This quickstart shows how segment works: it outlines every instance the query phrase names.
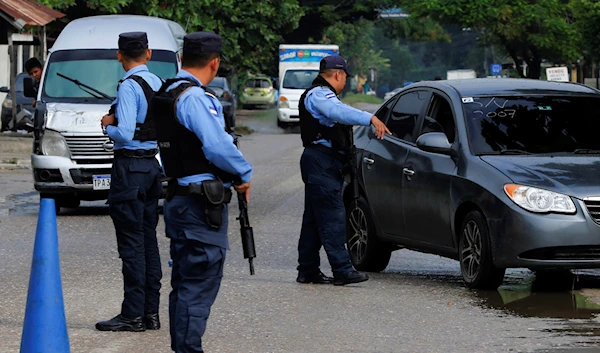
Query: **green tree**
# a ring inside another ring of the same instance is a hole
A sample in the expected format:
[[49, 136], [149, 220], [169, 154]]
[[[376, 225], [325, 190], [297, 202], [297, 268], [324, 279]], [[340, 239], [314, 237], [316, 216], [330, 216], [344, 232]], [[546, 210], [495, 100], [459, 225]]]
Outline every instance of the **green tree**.
[[456, 0], [452, 1], [440, 0], [401, 0], [402, 6], [407, 9], [410, 15], [425, 18], [430, 18], [442, 24], [447, 24], [470, 28], [479, 32], [490, 42], [503, 47], [518, 67], [523, 59], [530, 69], [526, 77], [539, 79], [541, 72], [541, 63], [543, 59], [566, 63], [578, 58], [578, 33], [572, 22], [567, 0]]
[[179, 23], [189, 32], [200, 30], [212, 31], [221, 35], [224, 41], [223, 50], [232, 65], [243, 71], [261, 72], [274, 65], [277, 55], [277, 46], [282, 40], [282, 35], [295, 29], [304, 13], [296, 0], [248, 0], [242, 1], [228, 0], [88, 0], [41, 0], [45, 5], [61, 10], [65, 10], [69, 18], [73, 19], [93, 14], [109, 14], [116, 13], [149, 15], [170, 19]]
[[369, 72], [370, 68], [374, 68], [379, 71], [381, 71], [389, 66], [389, 59], [382, 57], [382, 51], [377, 49], [373, 37], [374, 29], [373, 22], [363, 19], [354, 24], [340, 22], [326, 29], [324, 33], [325, 43], [339, 44], [341, 55], [348, 61], [349, 69], [355, 74], [365, 74]]
[[393, 0], [297, 0], [303, 10], [304, 14], [300, 21], [298, 28], [293, 32], [285, 36], [287, 43], [316, 43], [322, 41], [322, 37], [326, 29], [334, 25], [339, 25], [340, 23], [355, 24], [361, 19], [372, 21], [378, 17], [380, 9], [388, 8], [393, 5]]
[[580, 34], [579, 37], [579, 44], [582, 49], [582, 53], [585, 60], [589, 63], [593, 63], [600, 64], [600, 20], [600, 2], [596, 0], [571, 0], [571, 8], [573, 12], [574, 23]]

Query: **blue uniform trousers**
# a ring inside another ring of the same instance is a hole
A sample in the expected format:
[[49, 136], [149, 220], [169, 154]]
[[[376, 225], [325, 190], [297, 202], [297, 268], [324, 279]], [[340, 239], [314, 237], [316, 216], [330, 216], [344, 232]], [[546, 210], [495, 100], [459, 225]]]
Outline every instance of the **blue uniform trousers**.
[[162, 190], [162, 185], [159, 179], [161, 171], [158, 161], [154, 158], [136, 158], [120, 156], [114, 158], [111, 179], [111, 187], [108, 198], [109, 206], [109, 213], [115, 226], [119, 255], [122, 260], [122, 269], [124, 284], [124, 299], [122, 305], [121, 314], [128, 318], [134, 318], [142, 316], [147, 313], [158, 313], [162, 272], [156, 234], [156, 228], [158, 221], [158, 203]]
[[205, 221], [203, 201], [197, 196], [175, 196], [169, 201], [165, 201], [164, 214], [167, 235], [171, 240], [171, 257], [173, 261], [171, 284], [172, 288], [169, 298], [169, 306], [171, 345], [172, 349], [178, 353], [202, 352], [202, 337], [205, 331], [208, 317], [219, 290], [223, 274], [223, 269], [227, 247], [228, 207], [224, 204], [223, 215], [223, 223], [219, 230], [215, 230], [209, 227]]
[[343, 184], [342, 163], [335, 158], [321, 151], [311, 148], [305, 148], [300, 161], [302, 179], [305, 184], [305, 206], [302, 223], [302, 227], [298, 246], [299, 256], [297, 271], [301, 274], [308, 276], [318, 274], [320, 263], [319, 251], [322, 245], [325, 250], [334, 275], [335, 276], [345, 274], [353, 269], [345, 245], [346, 236], [345, 209], [341, 192]]

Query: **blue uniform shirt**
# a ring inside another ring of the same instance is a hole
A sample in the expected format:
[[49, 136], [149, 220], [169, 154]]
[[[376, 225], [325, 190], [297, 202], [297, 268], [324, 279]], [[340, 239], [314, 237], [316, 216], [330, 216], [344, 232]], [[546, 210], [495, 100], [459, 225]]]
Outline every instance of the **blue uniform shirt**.
[[[136, 129], [136, 123], [144, 123], [148, 108], [148, 103], [140, 85], [131, 79], [127, 79], [120, 84], [115, 102], [117, 104], [116, 117], [118, 120], [118, 126], [109, 125], [106, 129], [108, 135], [115, 143], [114, 150], [123, 149], [157, 149], [157, 141], [142, 141], [133, 140], [134, 133]], [[162, 80], [149, 71], [146, 65], [140, 65], [131, 69], [125, 73], [124, 79], [132, 75], [136, 75], [142, 77], [150, 86], [153, 90], [158, 91], [162, 84]]]
[[[181, 95], [177, 103], [177, 117], [180, 123], [195, 134], [203, 144], [203, 151], [208, 161], [220, 169], [234, 175], [240, 175], [243, 182], [250, 182], [252, 173], [252, 167], [233, 143], [233, 137], [225, 131], [225, 123], [222, 112], [222, 106], [217, 98], [209, 97], [201, 87], [193, 87]], [[178, 179], [178, 184], [185, 186], [191, 183], [200, 183], [204, 180], [215, 180], [214, 174], [206, 173], [184, 177]], [[200, 81], [187, 71], [181, 70], [176, 77], [190, 79], [201, 85]], [[174, 84], [167, 89], [172, 89], [185, 81], [181, 81]], [[230, 183], [225, 183], [226, 187], [230, 187]]]
[[[359, 110], [342, 103], [331, 89], [323, 87], [315, 87], [307, 93], [304, 104], [307, 110], [323, 125], [330, 127], [337, 122], [348, 125], [358, 125], [369, 126], [373, 114]], [[320, 143], [331, 148], [331, 142], [326, 140], [320, 140], [313, 143]]]

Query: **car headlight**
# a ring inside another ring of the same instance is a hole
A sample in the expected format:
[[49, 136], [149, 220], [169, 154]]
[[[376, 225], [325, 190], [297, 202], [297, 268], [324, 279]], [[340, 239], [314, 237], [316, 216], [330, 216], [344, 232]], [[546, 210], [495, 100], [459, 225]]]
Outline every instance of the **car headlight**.
[[284, 96], [281, 96], [279, 99], [279, 108], [289, 108], [289, 103], [288, 99]]
[[569, 196], [541, 189], [532, 187], [514, 184], [508, 184], [504, 186], [505, 193], [519, 206], [529, 211], [540, 213], [546, 213], [551, 212], [572, 214], [576, 212], [575, 205]]
[[46, 130], [41, 140], [41, 150], [44, 155], [53, 156], [58, 156], [70, 158], [70, 152], [68, 146], [64, 137], [59, 133], [55, 131], [51, 130]]
[[2, 106], [7, 109], [12, 109], [12, 103], [13, 103], [11, 98], [7, 97], [3, 100]]

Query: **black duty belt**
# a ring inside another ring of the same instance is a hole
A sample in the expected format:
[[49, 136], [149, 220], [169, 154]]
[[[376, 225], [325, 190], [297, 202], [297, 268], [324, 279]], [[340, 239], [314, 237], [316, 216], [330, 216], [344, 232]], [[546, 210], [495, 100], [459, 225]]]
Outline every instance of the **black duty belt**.
[[319, 143], [315, 144], [314, 143], [309, 145], [305, 146], [305, 148], [309, 148], [317, 150], [322, 152], [338, 160], [343, 163], [347, 163], [348, 159], [347, 155], [345, 155], [331, 148], [326, 146]]
[[[174, 194], [178, 196], [187, 196], [192, 195], [192, 192], [190, 191], [190, 187], [188, 186], [177, 185]], [[224, 195], [224, 203], [227, 203], [226, 204], [230, 202], [232, 197], [232, 193], [231, 189], [227, 188], [225, 188]], [[200, 196], [205, 196], [203, 190], [200, 190]]]
[[147, 150], [143, 149], [132, 150], [126, 149], [119, 149], [114, 151], [114, 156], [117, 157], [121, 157], [144, 158], [153, 158], [158, 153], [158, 149], [151, 149]]

